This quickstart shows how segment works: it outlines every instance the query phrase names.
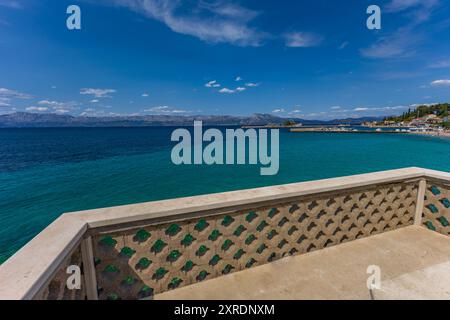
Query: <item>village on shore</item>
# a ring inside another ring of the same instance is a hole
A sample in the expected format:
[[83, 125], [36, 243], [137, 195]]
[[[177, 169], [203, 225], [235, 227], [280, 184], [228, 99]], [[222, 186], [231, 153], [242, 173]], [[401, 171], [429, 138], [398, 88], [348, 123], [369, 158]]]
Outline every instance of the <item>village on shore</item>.
[[[402, 133], [419, 134], [437, 136], [450, 137], [450, 121], [448, 111], [450, 104], [445, 103], [443, 104], [423, 105], [417, 107], [413, 110], [410, 109], [399, 116], [393, 116], [387, 117], [380, 121], [363, 122], [355, 127], [348, 123], [343, 123], [336, 125], [304, 125], [291, 120], [287, 120], [282, 124], [269, 124], [262, 126], [242, 126], [245, 128], [288, 128], [291, 132], [306, 133], [310, 132], [321, 133], [393, 133]], [[362, 128], [355, 128], [358, 126], [364, 127]]]
[[380, 122], [367, 122], [362, 124], [363, 126], [375, 128], [391, 128], [396, 131], [437, 136], [445, 136], [450, 137], [450, 120], [448, 112], [450, 108], [450, 104], [445, 103], [439, 104], [418, 106], [415, 110], [409, 110], [400, 116], [388, 117]]

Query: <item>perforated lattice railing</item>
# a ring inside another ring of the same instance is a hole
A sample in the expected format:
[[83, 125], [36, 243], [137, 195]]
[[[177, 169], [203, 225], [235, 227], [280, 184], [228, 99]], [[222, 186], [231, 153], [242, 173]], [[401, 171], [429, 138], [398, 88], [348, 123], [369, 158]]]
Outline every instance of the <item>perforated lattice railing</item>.
[[73, 265], [81, 267], [80, 283], [84, 284], [83, 266], [82, 261], [81, 247], [77, 246], [74, 250], [65, 260], [62, 264], [57, 272], [48, 284], [41, 289], [38, 294], [35, 295], [34, 300], [82, 300], [86, 299], [86, 295], [85, 286], [81, 285], [79, 290], [71, 290], [67, 288], [67, 278], [68, 280], [67, 267]]
[[422, 219], [422, 223], [431, 230], [450, 236], [450, 186], [436, 182], [428, 182], [425, 194], [424, 206]]
[[300, 254], [405, 226], [413, 224], [418, 185], [416, 182], [369, 187], [362, 191], [342, 191], [336, 194], [311, 197], [292, 202], [240, 211], [227, 214], [210, 215], [196, 219], [138, 227], [120, 231], [111, 230], [93, 236], [96, 275], [100, 299], [133, 299], [146, 298], [162, 292], [274, 261], [288, 255]]

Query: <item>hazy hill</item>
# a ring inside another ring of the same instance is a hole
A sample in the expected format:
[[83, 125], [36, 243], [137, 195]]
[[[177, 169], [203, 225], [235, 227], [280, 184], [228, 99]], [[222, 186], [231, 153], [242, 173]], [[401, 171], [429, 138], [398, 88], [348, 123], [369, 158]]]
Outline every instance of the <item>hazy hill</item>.
[[382, 120], [379, 118], [368, 117], [353, 119], [346, 119], [326, 121], [297, 119], [298, 118], [283, 118], [268, 114], [254, 114], [250, 116], [205, 115], [191, 116], [157, 115], [135, 116], [97, 117], [76, 116], [52, 114], [42, 114], [34, 113], [18, 112], [10, 114], [0, 115], [0, 127], [131, 127], [154, 126], [187, 126], [192, 125], [195, 120], [202, 121], [204, 125], [255, 125], [276, 124], [281, 124], [287, 120], [289, 120], [306, 125], [325, 124], [360, 124], [366, 121], [373, 121]]

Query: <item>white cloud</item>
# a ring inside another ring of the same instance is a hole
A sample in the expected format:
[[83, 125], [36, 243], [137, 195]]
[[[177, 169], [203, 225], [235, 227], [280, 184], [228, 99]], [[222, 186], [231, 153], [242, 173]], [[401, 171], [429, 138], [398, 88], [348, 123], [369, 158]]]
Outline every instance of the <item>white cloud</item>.
[[303, 112], [299, 109], [295, 109], [290, 112], [289, 113], [289, 114], [298, 116]]
[[35, 112], [44, 112], [50, 110], [46, 107], [42, 107], [30, 106], [32, 107], [28, 107], [27, 106], [26, 111]]
[[100, 101], [97, 99], [92, 99], [94, 100], [90, 100], [90, 103], [97, 103]]
[[80, 94], [83, 95], [91, 95], [97, 98], [101, 98], [110, 97], [109, 94], [114, 93], [117, 91], [114, 89], [105, 89], [87, 88], [83, 88], [81, 89], [80, 90]]
[[285, 109], [281, 108], [277, 109], [276, 109], [271, 112], [273, 113], [284, 113], [285, 111]]
[[219, 90], [219, 93], [230, 94], [235, 93], [235, 90], [234, 90], [227, 88], [221, 88], [223, 89]]
[[53, 109], [56, 113], [67, 113], [74, 110], [78, 108], [78, 103], [73, 101], [67, 102], [62, 102], [47, 100], [42, 100], [37, 103], [41, 106], [45, 106], [45, 107]]
[[152, 107], [148, 109], [143, 110], [144, 112], [148, 112], [158, 114], [178, 114], [187, 113], [187, 111], [185, 110], [172, 108], [168, 106], [155, 106], [157, 107]]
[[78, 103], [74, 102], [62, 102], [46, 100], [42, 100], [38, 102], [38, 104], [43, 105], [54, 108], [64, 107], [69, 106], [74, 106]]
[[65, 114], [71, 112], [71, 110], [65, 109], [56, 109], [55, 112], [59, 114]]
[[342, 108], [339, 106], [332, 106], [330, 109], [334, 110], [338, 110]]
[[[372, 108], [366, 107], [361, 107], [355, 108], [351, 111], [361, 112], [368, 111], [379, 111], [377, 112], [384, 111], [392, 111], [397, 110], [406, 109], [416, 106], [414, 105], [405, 106], [403, 105], [399, 105], [397, 106], [379, 107], [370, 107]], [[349, 110], [344, 110], [347, 111]]]
[[304, 32], [291, 32], [284, 35], [285, 41], [286, 46], [291, 47], [314, 47], [318, 46], [322, 43], [323, 39], [322, 37], [316, 34]]
[[[434, 102], [436, 103], [425, 103], [413, 104], [409, 106], [411, 107], [426, 106], [432, 106], [440, 104], [441, 103]], [[427, 98], [429, 98], [428, 96]]]
[[[233, 89], [226, 87], [221, 88], [218, 92], [224, 94], [231, 94], [243, 92], [252, 87], [257, 87], [260, 85], [256, 83], [246, 83], [245, 85], [241, 85]], [[216, 81], [218, 80], [214, 80], [207, 82], [204, 87], [211, 88], [218, 88], [222, 86], [221, 84]], [[234, 79], [236, 82], [244, 80], [241, 77], [238, 77]]]
[[[266, 34], [250, 27], [249, 23], [258, 16], [258, 12], [243, 7], [236, 4], [226, 3], [219, 1], [200, 1], [195, 3], [191, 2], [168, 0], [116, 0], [112, 1], [117, 5], [123, 6], [142, 14], [148, 17], [162, 22], [168, 26], [172, 31], [179, 33], [196, 37], [204, 41], [214, 43], [229, 43], [241, 46], [261, 46]], [[107, 4], [112, 3], [109, 1], [103, 1]]]
[[212, 88], [220, 87], [221, 86], [216, 80], [212, 80], [205, 84], [205, 87]]
[[375, 110], [395, 110], [406, 109], [410, 107], [411, 106], [394, 106], [390, 107], [376, 108], [372, 108]]
[[157, 111], [168, 110], [169, 108], [169, 106], [156, 106], [158, 107], [153, 107], [149, 109], [144, 110], [144, 111], [149, 112]]
[[12, 99], [8, 98], [0, 97], [0, 107], [7, 107], [11, 106], [10, 101]]
[[450, 86], [450, 80], [448, 79], [444, 79], [440, 80], [436, 80], [432, 82], [431, 81], [431, 86]]
[[2, 98], [6, 98], [13, 99], [11, 98], [22, 99], [30, 99], [31, 97], [30, 95], [13, 90], [5, 88], [0, 88], [0, 97]]
[[147, 97], [150, 95], [148, 93], [144, 93], [143, 92], [142, 97]]

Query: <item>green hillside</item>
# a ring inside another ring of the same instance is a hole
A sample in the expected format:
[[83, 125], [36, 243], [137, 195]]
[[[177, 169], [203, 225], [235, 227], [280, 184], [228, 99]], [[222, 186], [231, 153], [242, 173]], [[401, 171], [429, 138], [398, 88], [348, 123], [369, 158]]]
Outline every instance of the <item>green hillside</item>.
[[430, 106], [425, 105], [419, 106], [412, 110], [410, 109], [406, 112], [399, 116], [393, 116], [385, 118], [384, 120], [387, 121], [404, 122], [402, 121], [408, 122], [416, 118], [419, 118], [431, 114], [435, 114], [439, 117], [444, 117], [448, 116], [448, 114], [450, 107], [450, 103], [445, 103], [441, 104], [438, 104]]

